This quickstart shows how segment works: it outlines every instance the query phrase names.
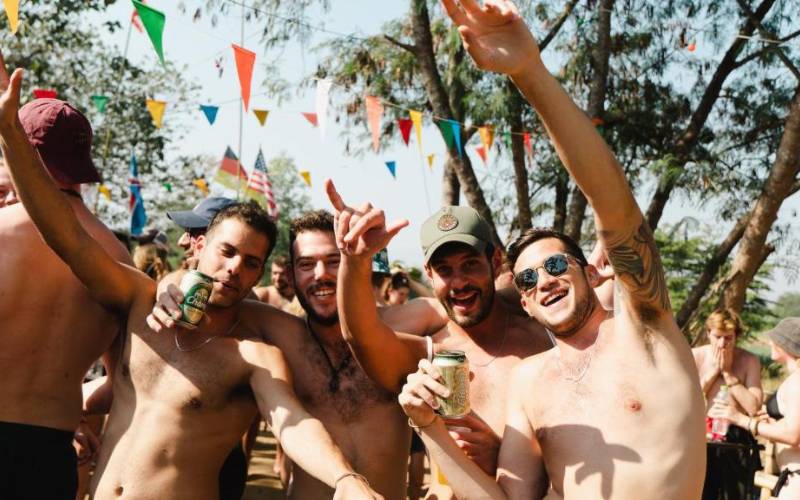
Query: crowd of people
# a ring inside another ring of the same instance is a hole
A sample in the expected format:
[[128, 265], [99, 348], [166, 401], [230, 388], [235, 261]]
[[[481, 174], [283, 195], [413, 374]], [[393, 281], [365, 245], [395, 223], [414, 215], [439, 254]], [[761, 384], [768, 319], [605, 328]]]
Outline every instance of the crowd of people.
[[[290, 221], [288, 255], [270, 256], [278, 238], [275, 221], [258, 205], [222, 197], [206, 197], [191, 210], [167, 212], [170, 220], [184, 231], [176, 243], [184, 252], [181, 264], [171, 268], [167, 234], [156, 229], [138, 238], [132, 253], [84, 204], [79, 185], [100, 181], [91, 158], [92, 129], [86, 118], [69, 103], [39, 98], [19, 108], [22, 69], [9, 76], [0, 56], [0, 141], [5, 165], [0, 171], [0, 267], [4, 270], [0, 292], [0, 372], [0, 499], [132, 498], [242, 498], [254, 437], [263, 418], [280, 444], [274, 466], [289, 499], [420, 498], [744, 498], [752, 492], [760, 437], [776, 443], [780, 471], [774, 494], [780, 498], [800, 498], [800, 439], [799, 318], [786, 318], [768, 333], [774, 360], [784, 364], [790, 374], [763, 409], [760, 359], [735, 345], [744, 328], [734, 310], [716, 310], [706, 321], [708, 344], [692, 350], [674, 320], [658, 249], [619, 164], [593, 125], [543, 65], [535, 41], [510, 0], [442, 0], [469, 53], [480, 68], [508, 75], [539, 115], [566, 170], [585, 195], [594, 212], [597, 244], [589, 257], [571, 237], [546, 227], [523, 231], [505, 250], [488, 222], [470, 207], [444, 206], [423, 222], [420, 235], [423, 277], [390, 265], [386, 249], [408, 220], [389, 222], [380, 207], [345, 202], [330, 179], [325, 186], [332, 210], [313, 210]], [[440, 415], [440, 401], [453, 393], [433, 356], [459, 350], [469, 362], [469, 413], [456, 417]], [[194, 330], [180, 323], [184, 295], [179, 282], [193, 269], [213, 279], [204, 316]], [[713, 444], [706, 439], [719, 421], [731, 424]], [[269, 263], [270, 285], [259, 284]], [[429, 481], [423, 481], [427, 453]]]

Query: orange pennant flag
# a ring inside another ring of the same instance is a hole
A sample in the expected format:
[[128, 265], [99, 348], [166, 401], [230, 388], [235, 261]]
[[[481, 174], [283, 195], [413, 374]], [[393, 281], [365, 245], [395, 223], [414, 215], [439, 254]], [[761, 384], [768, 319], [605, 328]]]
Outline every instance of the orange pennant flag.
[[3, 0], [3, 2], [6, 13], [8, 19], [8, 23], [11, 30], [12, 34], [16, 34], [18, 28], [19, 16], [19, 0]]
[[528, 131], [523, 134], [524, 145], [526, 150], [528, 154], [531, 159], [533, 158], [533, 152], [531, 140], [531, 135]]
[[209, 193], [209, 189], [207, 183], [204, 179], [200, 178], [193, 180], [193, 183], [203, 194], [207, 196]]
[[109, 201], [111, 200], [111, 194], [109, 189], [106, 185], [102, 184], [101, 183], [98, 187], [98, 191]]
[[316, 113], [309, 113], [303, 112], [302, 115], [316, 128], [318, 124], [317, 115]]
[[485, 166], [487, 165], [487, 154], [486, 150], [483, 146], [479, 146], [475, 148], [475, 149], [478, 154], [482, 160]]
[[483, 126], [479, 128], [479, 132], [480, 138], [484, 148], [488, 152], [491, 148], [493, 144], [494, 136], [494, 131], [493, 127], [489, 126]]
[[310, 172], [306, 170], [303, 170], [299, 172], [299, 173], [305, 182], [310, 188], [311, 186], [311, 177]]
[[418, 111], [410, 110], [409, 112], [409, 116], [412, 121], [415, 131], [415, 133], [419, 149], [421, 155], [422, 151], [421, 131], [422, 129], [422, 113]]
[[372, 96], [366, 96], [366, 107], [368, 123], [372, 136], [373, 150], [377, 152], [380, 146], [380, 124], [384, 109], [379, 98]]
[[258, 120], [261, 126], [265, 126], [264, 125], [267, 119], [269, 112], [269, 110], [254, 109], [254, 113]]
[[160, 129], [162, 125], [163, 117], [165, 110], [166, 102], [152, 99], [147, 99], [146, 104], [147, 108], [150, 113], [155, 126], [155, 127]]
[[252, 75], [255, 61], [256, 54], [253, 52], [242, 47], [232, 44], [234, 52], [236, 65], [241, 89], [241, 93], [244, 107], [246, 112], [248, 109], [250, 96]]

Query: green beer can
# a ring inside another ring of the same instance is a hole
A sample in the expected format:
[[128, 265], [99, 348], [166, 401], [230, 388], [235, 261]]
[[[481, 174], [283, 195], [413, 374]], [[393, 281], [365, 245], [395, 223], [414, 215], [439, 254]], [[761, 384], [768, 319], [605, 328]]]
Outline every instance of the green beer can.
[[469, 395], [469, 367], [467, 358], [464, 352], [459, 350], [447, 350], [436, 353], [433, 359], [433, 363], [442, 375], [443, 383], [451, 392], [450, 397], [446, 398], [436, 397], [439, 404], [438, 415], [449, 418], [457, 418], [465, 416], [470, 412]]
[[213, 280], [212, 278], [196, 270], [191, 270], [184, 275], [180, 283], [180, 288], [184, 295], [183, 301], [180, 305], [182, 315], [180, 320], [176, 320], [182, 327], [189, 329], [195, 329], [201, 320], [203, 316], [209, 298], [212, 290]]

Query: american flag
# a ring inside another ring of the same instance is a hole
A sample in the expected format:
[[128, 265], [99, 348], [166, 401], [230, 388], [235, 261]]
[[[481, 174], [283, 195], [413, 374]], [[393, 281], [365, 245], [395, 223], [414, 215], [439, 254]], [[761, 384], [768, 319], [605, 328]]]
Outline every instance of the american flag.
[[263, 206], [265, 206], [269, 214], [272, 218], [277, 219], [279, 212], [272, 190], [272, 185], [268, 178], [265, 160], [264, 159], [263, 152], [259, 149], [253, 171], [250, 176], [248, 184], [245, 192], [245, 196], [258, 202]]

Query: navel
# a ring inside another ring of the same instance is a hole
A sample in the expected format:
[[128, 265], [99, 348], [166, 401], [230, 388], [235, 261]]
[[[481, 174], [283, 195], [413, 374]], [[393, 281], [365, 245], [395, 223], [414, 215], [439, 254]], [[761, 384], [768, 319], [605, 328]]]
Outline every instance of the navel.
[[201, 408], [202, 408], [202, 402], [199, 398], [192, 397], [188, 402], [187, 406], [192, 409], [197, 410]]
[[114, 493], [118, 496], [122, 496], [124, 490], [123, 486], [119, 485], [121, 486], [116, 487], [114, 491]]
[[640, 412], [642, 408], [641, 402], [637, 399], [631, 398], [625, 399], [625, 406], [626, 410], [636, 413]]

